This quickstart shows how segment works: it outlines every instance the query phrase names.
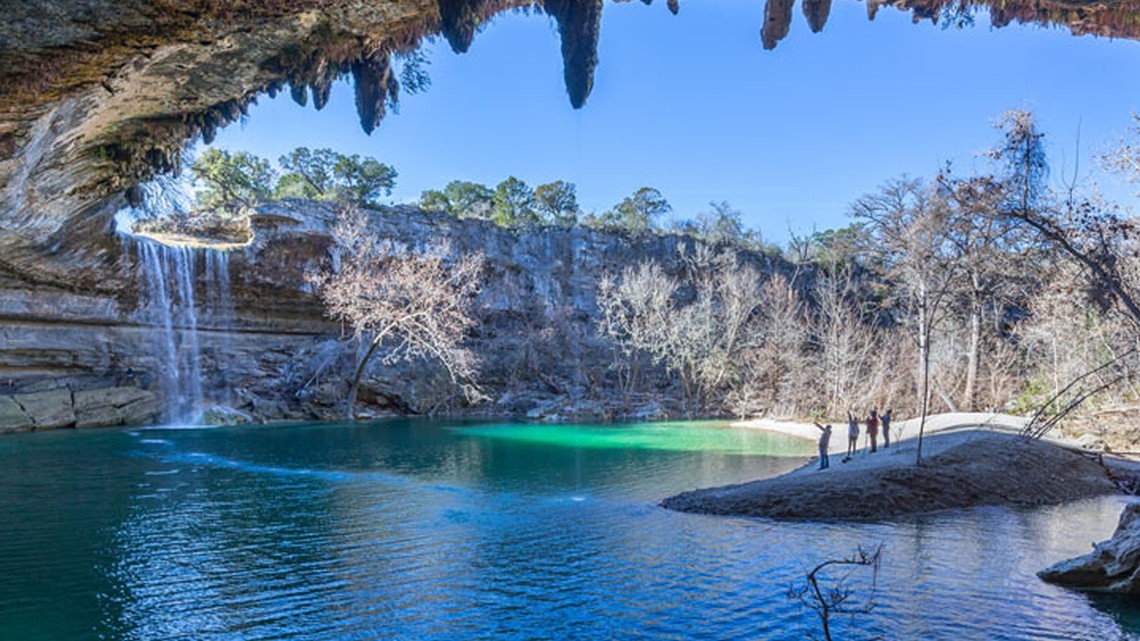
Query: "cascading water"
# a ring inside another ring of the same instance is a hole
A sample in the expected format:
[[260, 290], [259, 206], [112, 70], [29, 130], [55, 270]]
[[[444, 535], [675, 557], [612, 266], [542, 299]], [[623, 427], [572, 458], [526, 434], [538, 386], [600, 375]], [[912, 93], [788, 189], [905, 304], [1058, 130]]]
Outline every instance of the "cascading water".
[[[229, 252], [221, 249], [166, 244], [131, 231], [137, 221], [174, 218], [188, 211], [193, 202], [186, 180], [175, 177], [161, 177], [143, 186], [143, 202], [140, 207], [123, 209], [116, 214], [116, 227], [123, 243], [124, 255], [130, 255], [130, 245], [136, 245], [138, 284], [140, 291], [139, 321], [154, 328], [154, 363], [142, 384], [157, 386], [166, 400], [165, 421], [180, 423], [196, 421], [209, 402], [231, 403], [232, 398], [225, 374], [232, 351], [231, 330], [234, 324], [234, 303], [231, 292]], [[202, 295], [196, 301], [196, 291]], [[209, 331], [200, 332], [204, 325]]]
[[192, 248], [167, 245], [146, 239], [139, 239], [139, 281], [144, 290], [143, 314], [158, 330], [155, 335], [157, 378], [167, 400], [167, 421], [183, 422], [192, 420], [202, 401], [201, 352], [198, 337], [197, 310], [194, 295], [195, 269], [195, 252]]

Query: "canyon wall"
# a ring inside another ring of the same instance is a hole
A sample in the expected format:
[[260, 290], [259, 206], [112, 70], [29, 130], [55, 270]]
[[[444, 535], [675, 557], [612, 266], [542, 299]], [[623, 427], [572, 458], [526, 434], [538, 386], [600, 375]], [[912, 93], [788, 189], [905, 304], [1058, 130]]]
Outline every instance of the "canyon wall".
[[[121, 288], [116, 291], [77, 292], [47, 284], [7, 278], [0, 287], [0, 431], [140, 423], [184, 419], [214, 405], [233, 408], [255, 420], [340, 418], [357, 347], [345, 328], [328, 320], [306, 277], [330, 259], [335, 207], [322, 202], [284, 201], [263, 206], [250, 218], [254, 236], [250, 244], [229, 250], [160, 247], [147, 238], [124, 235], [116, 238], [125, 264]], [[484, 283], [474, 307], [479, 323], [467, 340], [482, 362], [480, 382], [491, 401], [467, 407], [442, 370], [432, 362], [373, 367], [359, 394], [361, 413], [455, 412], [543, 417], [665, 416], [679, 408], [644, 398], [621, 397], [612, 365], [614, 348], [597, 333], [597, 285], [603, 275], [649, 259], [676, 273], [682, 269], [680, 248], [691, 248], [692, 238], [651, 233], [633, 235], [585, 228], [534, 227], [510, 230], [479, 220], [460, 220], [406, 206], [371, 212], [374, 233], [417, 248], [446, 241], [454, 252], [481, 252], [486, 258]], [[752, 253], [746, 258], [768, 273], [788, 268], [780, 260]]]

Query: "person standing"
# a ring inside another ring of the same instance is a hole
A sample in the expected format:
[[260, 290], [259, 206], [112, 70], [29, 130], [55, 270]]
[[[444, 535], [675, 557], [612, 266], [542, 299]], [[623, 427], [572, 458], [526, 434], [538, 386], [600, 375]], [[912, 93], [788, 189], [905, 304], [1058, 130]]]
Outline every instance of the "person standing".
[[832, 432], [832, 427], [830, 424], [823, 426], [816, 422], [815, 425], [821, 431], [821, 435], [819, 439], [819, 457], [820, 461], [819, 468], [821, 470], [829, 468], [829, 443]]
[[871, 409], [868, 417], [866, 421], [868, 435], [870, 443], [870, 452], [874, 454], [877, 450], [877, 443], [879, 420], [877, 413], [875, 409]]
[[882, 432], [884, 440], [884, 448], [889, 448], [890, 444], [890, 423], [892, 418], [893, 408], [889, 408], [884, 411], [880, 417], [881, 421]]
[[859, 422], [849, 409], [848, 412], [848, 441], [847, 454], [843, 461], [844, 462], [851, 460], [857, 448], [857, 443], [859, 435]]

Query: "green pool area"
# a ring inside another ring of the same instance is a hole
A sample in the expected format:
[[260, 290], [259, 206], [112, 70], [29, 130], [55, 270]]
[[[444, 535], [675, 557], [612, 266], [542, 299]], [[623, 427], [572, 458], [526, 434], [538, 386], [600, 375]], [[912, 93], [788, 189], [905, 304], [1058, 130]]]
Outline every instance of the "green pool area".
[[776, 457], [795, 457], [800, 458], [812, 456], [815, 450], [814, 443], [805, 439], [768, 431], [748, 428], [734, 427], [729, 422], [715, 421], [679, 421], [600, 425], [574, 424], [503, 424], [477, 425], [459, 428], [455, 431], [465, 435], [491, 439], [576, 448], [607, 449], [636, 449], [687, 452], [713, 452], [729, 454]]

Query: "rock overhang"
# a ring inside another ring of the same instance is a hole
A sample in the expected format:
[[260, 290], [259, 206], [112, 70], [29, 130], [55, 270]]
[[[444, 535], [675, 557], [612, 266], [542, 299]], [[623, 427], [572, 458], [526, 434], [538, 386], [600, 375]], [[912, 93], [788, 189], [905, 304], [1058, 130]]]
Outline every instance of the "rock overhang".
[[[198, 137], [209, 141], [220, 127], [241, 118], [257, 96], [289, 90], [296, 101], [322, 107], [334, 80], [345, 75], [354, 78], [362, 127], [368, 132], [378, 124], [398, 88], [390, 57], [414, 50], [426, 36], [442, 34], [457, 53], [468, 50], [479, 27], [500, 12], [522, 8], [540, 9], [555, 19], [562, 41], [565, 81], [571, 106], [582, 107], [592, 88], [603, 0], [243, 0], [28, 0], [12, 8], [0, 30], [0, 79], [8, 89], [0, 98], [0, 273], [63, 287], [112, 292], [120, 288], [130, 267], [112, 233], [114, 212], [139, 200], [138, 185], [158, 174], [179, 172], [184, 145]], [[1130, 38], [1139, 37], [1140, 2], [1055, 1], [1003, 3], [990, 10], [994, 24], [1031, 20], [1067, 24], [1075, 32]], [[869, 12], [884, 3], [913, 12], [914, 18], [937, 18], [958, 3], [945, 0], [869, 1]], [[826, 20], [827, 7], [810, 2], [811, 28], [818, 31]]]

